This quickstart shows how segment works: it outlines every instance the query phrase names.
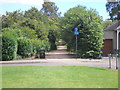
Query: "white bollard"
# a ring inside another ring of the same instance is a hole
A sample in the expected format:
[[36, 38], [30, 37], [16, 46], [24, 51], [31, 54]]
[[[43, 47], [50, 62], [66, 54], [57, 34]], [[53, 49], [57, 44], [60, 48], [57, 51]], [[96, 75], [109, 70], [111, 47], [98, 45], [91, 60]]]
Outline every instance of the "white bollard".
[[111, 69], [111, 54], [108, 54], [109, 60], [109, 69]]

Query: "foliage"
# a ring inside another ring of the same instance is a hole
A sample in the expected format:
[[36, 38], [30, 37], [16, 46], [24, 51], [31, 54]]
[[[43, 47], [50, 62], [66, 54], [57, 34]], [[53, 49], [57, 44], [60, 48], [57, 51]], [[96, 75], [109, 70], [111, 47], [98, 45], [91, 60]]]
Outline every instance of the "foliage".
[[30, 39], [37, 38], [36, 32], [32, 29], [31, 29], [28, 27], [22, 27], [18, 28], [13, 28], [15, 29], [11, 28], [6, 28], [2, 29], [3, 32], [7, 32], [5, 31], [10, 32], [12, 32], [10, 33], [14, 35], [12, 36], [15, 36], [17, 38], [22, 37], [26, 37]]
[[33, 47], [31, 42], [30, 39], [24, 38], [19, 38], [18, 41], [18, 49], [17, 54], [22, 56], [23, 58], [31, 56], [33, 52]]
[[34, 39], [31, 40], [31, 41], [33, 45], [33, 51], [35, 54], [40, 52], [38, 51], [41, 49], [46, 49], [44, 50], [49, 51], [50, 50], [50, 46], [48, 41], [46, 40]]
[[107, 20], [102, 22], [104, 29], [111, 25], [115, 23], [115, 20], [113, 23], [111, 20]]
[[43, 49], [47, 50], [45, 51], [50, 51], [50, 42], [47, 40], [42, 40]]
[[30, 39], [33, 39], [38, 37], [38, 36], [35, 31], [36, 30], [31, 29], [28, 27], [21, 27], [20, 29], [19, 27], [21, 34], [22, 32], [22, 37], [26, 37]]
[[55, 45], [56, 38], [52, 29], [51, 31], [50, 29], [48, 37], [49, 38], [50, 46], [50, 50], [56, 50], [57, 48], [56, 43]]
[[10, 12], [6, 12], [6, 15], [2, 15], [2, 28], [13, 27], [17, 26], [16, 27], [18, 26], [20, 22], [24, 20], [23, 14], [24, 13], [19, 10], [15, 10], [17, 11]]
[[[19, 48], [22, 48], [22, 45], [17, 45], [20, 47], [18, 47], [18, 51], [17, 52], [21, 55], [17, 55], [20, 56], [25, 57], [30, 56], [30, 52], [29, 52], [30, 50], [28, 49], [30, 49], [27, 41], [25, 40], [18, 39], [18, 38], [24, 37], [24, 38], [28, 39], [37, 40], [36, 43], [36, 47], [40, 49], [41, 48], [45, 48], [47, 51], [50, 50], [50, 44], [48, 40], [48, 33], [50, 28], [48, 27], [50, 27], [48, 18], [40, 9], [40, 12], [37, 8], [33, 7], [32, 8], [24, 12], [22, 12], [19, 10], [18, 10], [11, 12], [6, 12], [6, 15], [2, 15], [3, 25], [2, 24], [3, 28], [2, 31], [3, 33], [7, 32], [11, 32], [11, 35], [17, 39], [19, 40], [18, 41], [19, 43], [17, 44], [20, 44], [24, 42], [27, 44], [23, 45], [24, 46], [26, 47], [22, 49]], [[23, 50], [26, 48], [28, 50]], [[33, 49], [36, 50], [38, 51], [38, 49]], [[23, 54], [27, 53], [26, 54], [26, 55]], [[52, 25], [54, 25], [53, 23]], [[20, 51], [21, 50], [23, 51]], [[35, 51], [34, 52], [35, 54]]]
[[12, 60], [16, 58], [17, 52], [17, 41], [13, 35], [9, 32], [6, 32], [2, 34], [2, 60], [4, 61], [8, 60]]
[[56, 50], [57, 49], [57, 45], [56, 44], [58, 41], [60, 33], [59, 24], [59, 20], [58, 16], [60, 16], [60, 13], [58, 12], [59, 8], [56, 6], [54, 2], [49, 2], [51, 1], [47, 2], [44, 2], [42, 10], [48, 17], [49, 24], [49, 28], [47, 29], [49, 29], [48, 33], [48, 37], [50, 44], [50, 50]]
[[[101, 24], [102, 20], [101, 19], [95, 10], [90, 9], [89, 11], [86, 7], [78, 6], [77, 7], [71, 8], [68, 12], [64, 15], [65, 17], [61, 19], [62, 36], [63, 39], [67, 44], [68, 49], [71, 50], [75, 51], [75, 38], [76, 36], [74, 34], [74, 29], [76, 26], [79, 30], [79, 35], [77, 36], [78, 38], [78, 53], [79, 57], [84, 58], [99, 58], [100, 51], [102, 47], [103, 41], [103, 28]], [[65, 23], [62, 23], [63, 22]]]
[[55, 17], [59, 15], [61, 14], [59, 12], [58, 14], [58, 9], [59, 9], [55, 4], [54, 2], [49, 2], [51, 1], [45, 2], [45, 0], [43, 6], [42, 4], [43, 8], [42, 9], [47, 16], [51, 17]]
[[48, 21], [47, 23], [48, 19], [46, 15], [45, 17], [45, 15], [41, 10], [40, 12], [37, 8], [33, 7], [27, 11], [25, 11], [24, 18], [25, 16], [25, 20], [20, 24], [22, 27], [29, 27], [31, 29], [35, 30], [36, 33], [39, 39], [40, 38], [42, 40], [47, 38], [48, 32], [48, 27], [47, 29], [48, 25]]
[[[80, 33], [78, 36], [78, 52], [80, 57], [85, 57], [89, 58], [90, 57], [95, 58], [99, 57], [100, 51], [100, 50], [102, 47], [103, 36], [103, 32], [102, 29], [103, 29], [100, 17], [96, 11], [91, 9], [89, 10], [85, 7], [80, 6], [73, 8], [72, 8], [66, 13], [64, 17], [60, 17], [59, 18], [60, 14], [58, 11], [59, 8], [56, 6], [54, 2], [44, 2], [43, 6], [41, 10], [36, 9], [38, 8], [33, 7], [30, 9], [23, 12], [23, 11], [18, 10], [11, 12], [6, 12], [6, 15], [2, 15], [3, 27], [2, 31], [3, 33], [7, 31], [12, 32], [12, 34], [15, 38], [19, 38], [23, 37], [27, 39], [23, 40], [25, 39], [18, 39], [18, 41], [20, 45], [18, 53], [20, 51], [20, 55], [23, 55], [23, 57], [25, 57], [30, 56], [32, 52], [31, 53], [32, 50], [30, 50], [31, 44], [31, 42], [28, 42], [31, 40], [33, 45], [33, 52], [36, 53], [40, 48], [44, 48], [47, 50], [53, 50], [57, 49], [58, 41], [62, 38], [67, 44], [68, 51], [69, 50], [75, 51], [75, 37], [73, 34], [73, 29], [76, 27], [78, 27]], [[19, 50], [22, 50], [22, 44], [26, 50], [22, 52]], [[25, 42], [25, 45], [22, 43]], [[25, 53], [28, 55], [24, 55]], [[29, 45], [30, 43], [30, 47]]]
[[109, 11], [110, 19], [113, 20], [120, 20], [120, 4], [119, 0], [114, 0], [110, 1], [108, 0], [108, 2], [106, 4], [106, 9], [108, 13]]

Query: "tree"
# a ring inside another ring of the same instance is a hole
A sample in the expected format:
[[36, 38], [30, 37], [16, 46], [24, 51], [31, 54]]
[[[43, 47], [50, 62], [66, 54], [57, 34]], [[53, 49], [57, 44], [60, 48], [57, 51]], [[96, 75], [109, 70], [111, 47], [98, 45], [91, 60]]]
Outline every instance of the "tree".
[[33, 7], [32, 8], [24, 12], [26, 13], [24, 15], [25, 19], [21, 24], [22, 27], [29, 27], [31, 29], [35, 30], [37, 35], [38, 35], [38, 38], [42, 40], [46, 39], [48, 35], [48, 24], [50, 24], [46, 21], [48, 21], [48, 17], [40, 10], [40, 12], [37, 8]]
[[[49, 47], [50, 45], [48, 41], [48, 31], [49, 25], [48, 20], [48, 16], [46, 16], [40, 9], [40, 12], [37, 8], [33, 7], [32, 8], [24, 12], [22, 12], [19, 10], [17, 10], [13, 12], [6, 12], [6, 15], [2, 15], [2, 17], [0, 17], [0, 20], [1, 18], [3, 23], [2, 27], [3, 25], [2, 33], [3, 31], [2, 35], [3, 34], [7, 32], [15, 38], [17, 39], [22, 38], [31, 39], [29, 40], [34, 42], [31, 43], [34, 44], [34, 49], [34, 53], [37, 53], [35, 52], [37, 49], [37, 51], [42, 48], [47, 49], [45, 50], [49, 50]], [[36, 49], [37, 45], [39, 45], [38, 48], [37, 47]], [[34, 41], [37, 42], [35, 44]], [[1, 34], [0, 36], [2, 37]], [[38, 40], [36, 41], [34, 40]], [[40, 46], [42, 47], [39, 47]]]
[[44, 0], [44, 4], [42, 6], [44, 7], [42, 9], [45, 14], [50, 17], [55, 17], [59, 15], [61, 14], [59, 12], [58, 14], [58, 9], [59, 9], [55, 4], [54, 2], [50, 2], [49, 0], [47, 2]]
[[5, 28], [14, 26], [18, 26], [18, 23], [22, 21], [24, 19], [23, 16], [23, 12], [19, 11], [21, 10], [15, 10], [17, 11], [10, 12], [6, 12], [6, 15], [2, 15], [3, 20], [2, 23], [2, 28]]
[[104, 29], [111, 25], [115, 23], [115, 20], [113, 23], [112, 20], [106, 20], [102, 22]]
[[59, 17], [57, 16], [60, 16], [60, 13], [58, 13], [58, 9], [59, 9], [55, 4], [54, 2], [47, 1], [47, 2], [44, 0], [44, 4], [41, 6], [43, 6], [42, 10], [44, 13], [45, 14], [48, 16], [49, 28], [48, 29], [49, 35], [48, 33], [48, 38], [51, 45], [51, 50], [53, 50], [57, 49], [57, 47], [56, 43], [58, 39], [59, 35], [58, 36], [59, 32]]
[[86, 7], [78, 6], [73, 8], [72, 8], [67, 11], [61, 21], [62, 36], [63, 40], [67, 43], [68, 50], [76, 51], [75, 50], [75, 40], [74, 29], [76, 26], [79, 30], [78, 41], [78, 53], [79, 57], [84, 58], [99, 58], [101, 47], [102, 49], [103, 39], [103, 28], [101, 24], [102, 24], [102, 21], [100, 17], [96, 11], [91, 9], [89, 11]]
[[108, 13], [109, 11], [110, 19], [113, 20], [120, 20], [120, 4], [119, 0], [112, 0], [112, 3], [111, 0], [107, 0], [108, 2], [106, 4], [106, 9]]

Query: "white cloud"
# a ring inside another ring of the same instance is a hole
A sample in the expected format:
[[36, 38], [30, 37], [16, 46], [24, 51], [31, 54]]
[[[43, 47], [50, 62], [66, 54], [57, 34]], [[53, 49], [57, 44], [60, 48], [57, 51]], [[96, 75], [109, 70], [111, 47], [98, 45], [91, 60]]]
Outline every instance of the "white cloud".
[[32, 5], [42, 5], [43, 4], [43, 0], [0, 0], [0, 4], [19, 4]]

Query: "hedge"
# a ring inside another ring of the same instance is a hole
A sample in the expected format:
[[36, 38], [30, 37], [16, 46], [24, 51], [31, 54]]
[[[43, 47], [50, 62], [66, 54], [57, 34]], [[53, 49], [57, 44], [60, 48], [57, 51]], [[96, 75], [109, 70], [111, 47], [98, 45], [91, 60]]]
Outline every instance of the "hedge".
[[2, 60], [4, 61], [8, 60], [12, 60], [16, 58], [17, 54], [17, 41], [13, 36], [13, 35], [8, 32], [4, 33], [3, 32], [2, 39]]
[[25, 58], [31, 56], [33, 52], [33, 47], [31, 42], [30, 39], [24, 38], [20, 38], [16, 41], [18, 41], [18, 49], [17, 54], [21, 56], [23, 57], [21, 58]]

